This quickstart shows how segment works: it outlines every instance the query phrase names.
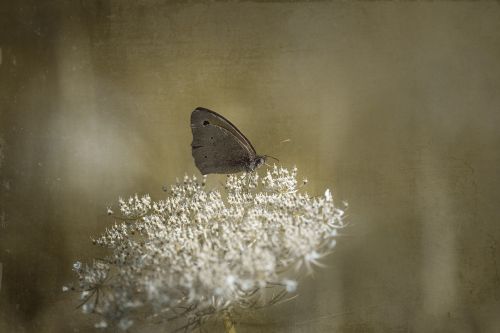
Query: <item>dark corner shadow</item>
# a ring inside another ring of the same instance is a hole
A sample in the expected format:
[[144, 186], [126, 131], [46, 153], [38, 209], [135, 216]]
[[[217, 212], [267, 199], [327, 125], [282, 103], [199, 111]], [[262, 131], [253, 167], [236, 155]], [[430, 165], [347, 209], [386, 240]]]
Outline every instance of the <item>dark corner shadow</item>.
[[11, 331], [30, 331], [36, 329], [36, 318], [47, 302], [59, 291], [61, 268], [65, 266], [65, 237], [60, 226], [63, 221], [58, 220], [58, 202], [51, 194], [51, 185], [44, 173], [44, 167], [48, 162], [47, 127], [53, 112], [57, 112], [59, 102], [58, 71], [56, 49], [62, 11], [54, 2], [40, 2], [33, 0], [21, 2], [3, 2], [0, 6], [0, 46], [2, 55], [0, 69], [0, 138], [3, 143], [3, 162], [0, 167], [0, 213], [3, 217], [0, 229], [0, 261], [4, 267], [0, 293], [0, 322]]

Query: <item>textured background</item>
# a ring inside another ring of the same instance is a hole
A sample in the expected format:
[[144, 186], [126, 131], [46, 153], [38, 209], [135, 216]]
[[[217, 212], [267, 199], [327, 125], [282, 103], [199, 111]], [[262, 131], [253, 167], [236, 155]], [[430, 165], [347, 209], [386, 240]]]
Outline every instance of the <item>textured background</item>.
[[338, 250], [325, 261], [330, 266], [301, 281], [299, 299], [264, 313], [251, 324], [242, 324], [237, 332], [498, 332], [500, 328], [499, 221], [500, 203], [500, 6], [498, 2], [435, 2], [413, 3], [371, 2], [248, 2], [182, 3], [157, 1], [25, 1], [1, 1], [0, 12], [0, 260], [3, 270], [0, 293], [0, 332], [45, 332], [92, 331], [92, 323], [75, 309], [75, 298], [61, 292], [61, 285], [72, 279], [71, 264], [75, 259], [86, 260], [97, 252], [88, 239], [110, 224], [104, 210], [120, 196], [148, 192], [159, 199], [162, 186], [187, 173], [196, 173], [190, 150], [189, 113], [198, 104], [216, 110], [231, 119], [252, 141], [259, 152], [278, 156], [285, 166], [297, 165], [302, 176], [309, 177], [309, 193], [321, 193], [326, 187], [333, 188], [337, 201], [348, 200], [350, 227], [339, 241]]

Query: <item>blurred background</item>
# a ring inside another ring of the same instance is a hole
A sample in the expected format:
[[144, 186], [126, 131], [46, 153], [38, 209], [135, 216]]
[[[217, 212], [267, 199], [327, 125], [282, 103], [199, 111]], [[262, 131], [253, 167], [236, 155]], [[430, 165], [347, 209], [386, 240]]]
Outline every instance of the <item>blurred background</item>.
[[284, 166], [297, 166], [301, 177], [309, 178], [308, 193], [318, 194], [331, 187], [337, 202], [348, 201], [349, 228], [344, 230], [336, 251], [324, 261], [328, 266], [301, 280], [298, 299], [264, 312], [253, 321], [239, 325], [237, 332], [500, 332], [499, 214], [500, 182], [500, 6], [498, 2], [226, 2], [118, 0], [44, 1], [2, 1], [0, 8], [0, 332], [92, 332], [95, 318], [82, 315], [75, 295], [60, 292], [63, 285], [74, 278], [71, 270], [74, 260], [88, 260], [97, 253], [89, 240], [114, 222], [104, 214], [119, 197], [148, 192], [157, 200], [163, 196], [162, 187], [187, 173], [199, 174], [191, 156], [190, 111], [201, 105], [225, 115], [252, 141], [258, 152], [278, 157]]

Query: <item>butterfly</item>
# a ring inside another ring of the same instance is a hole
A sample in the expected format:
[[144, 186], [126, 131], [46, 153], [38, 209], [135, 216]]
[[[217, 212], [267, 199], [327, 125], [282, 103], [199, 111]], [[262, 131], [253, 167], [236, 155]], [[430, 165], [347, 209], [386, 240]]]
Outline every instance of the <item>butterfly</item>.
[[218, 113], [202, 107], [197, 107], [191, 114], [191, 127], [193, 136], [193, 140], [191, 144], [193, 156], [197, 167], [203, 175], [214, 173], [223, 174], [237, 173], [242, 171], [249, 172], [253, 171], [265, 163], [267, 155], [258, 155], [249, 140], [228, 120]]

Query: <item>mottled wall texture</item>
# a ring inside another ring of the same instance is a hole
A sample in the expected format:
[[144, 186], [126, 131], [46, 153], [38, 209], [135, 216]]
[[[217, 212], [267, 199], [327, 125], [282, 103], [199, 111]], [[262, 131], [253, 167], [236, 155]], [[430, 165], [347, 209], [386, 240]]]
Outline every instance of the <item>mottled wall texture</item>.
[[337, 250], [324, 261], [328, 266], [301, 280], [298, 299], [262, 313], [238, 327], [238, 332], [500, 332], [500, 6], [498, 2], [228, 2], [119, 0], [43, 1], [2, 1], [0, 8], [0, 332], [92, 332], [93, 321], [81, 315], [74, 296], [61, 293], [61, 286], [72, 279], [71, 265], [74, 260], [87, 260], [98, 253], [89, 240], [111, 223], [104, 211], [120, 196], [149, 192], [155, 199], [163, 195], [161, 187], [188, 173], [198, 173], [191, 158], [189, 116], [192, 109], [200, 105], [219, 111], [233, 121], [251, 139], [259, 152], [276, 155], [285, 166], [297, 165], [301, 176], [309, 178], [308, 192], [317, 194], [331, 187], [338, 202], [349, 201], [349, 225], [338, 243]]

